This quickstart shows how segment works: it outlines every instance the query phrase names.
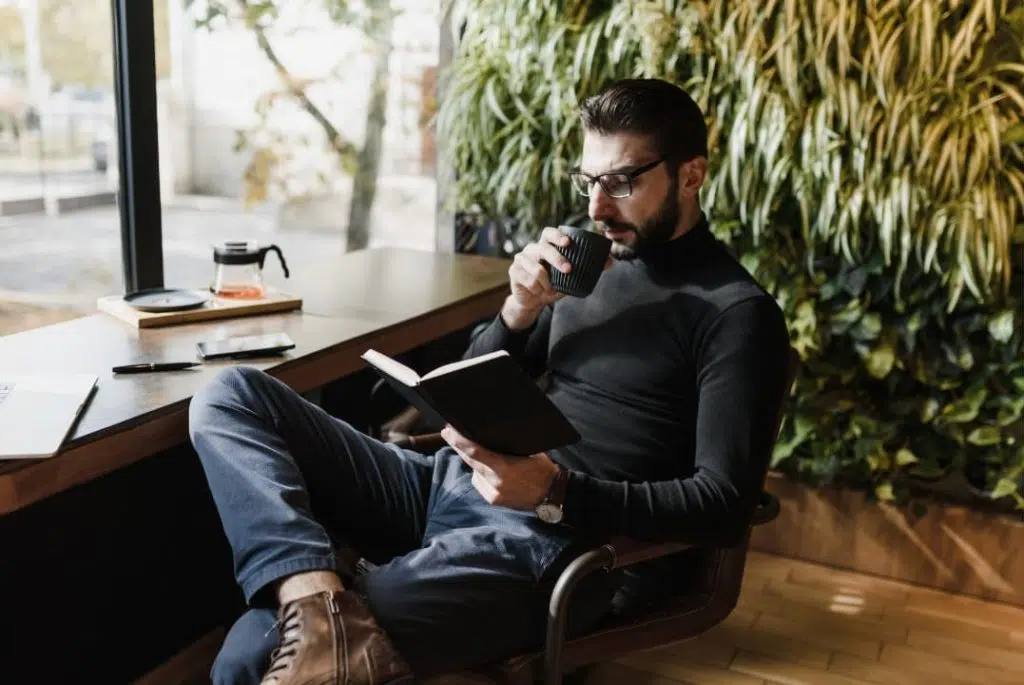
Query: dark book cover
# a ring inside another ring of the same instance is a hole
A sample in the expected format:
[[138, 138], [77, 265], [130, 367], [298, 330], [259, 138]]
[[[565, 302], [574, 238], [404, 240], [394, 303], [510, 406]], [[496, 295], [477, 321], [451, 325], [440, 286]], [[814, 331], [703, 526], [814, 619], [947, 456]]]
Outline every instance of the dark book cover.
[[362, 358], [382, 376], [393, 389], [430, 419], [440, 424], [449, 423], [464, 436], [486, 448], [501, 454], [525, 456], [553, 449], [579, 441], [580, 435], [530, 376], [504, 350], [442, 366], [422, 376], [393, 359], [373, 350], [368, 350]]

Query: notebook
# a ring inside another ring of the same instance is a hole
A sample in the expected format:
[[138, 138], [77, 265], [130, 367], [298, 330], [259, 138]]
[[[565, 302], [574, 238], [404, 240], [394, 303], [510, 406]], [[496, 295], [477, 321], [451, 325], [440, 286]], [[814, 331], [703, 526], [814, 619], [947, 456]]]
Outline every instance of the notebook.
[[524, 456], [557, 448], [578, 441], [581, 437], [568, 420], [520, 366], [503, 350], [444, 365], [421, 376], [396, 360], [372, 349], [363, 353], [362, 358], [381, 375], [394, 390], [436, 424], [449, 423], [464, 436], [490, 450], [507, 455]]
[[0, 372], [0, 459], [48, 458], [57, 454], [95, 390], [98, 380], [98, 376], [86, 374], [47, 374], [17, 375]]

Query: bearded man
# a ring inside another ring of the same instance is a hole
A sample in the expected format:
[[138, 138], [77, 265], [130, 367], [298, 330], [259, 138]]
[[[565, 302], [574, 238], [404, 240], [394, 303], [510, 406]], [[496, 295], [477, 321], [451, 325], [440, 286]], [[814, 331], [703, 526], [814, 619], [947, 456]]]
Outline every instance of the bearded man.
[[[466, 357], [505, 349], [535, 376], [547, 372], [547, 394], [583, 437], [573, 445], [524, 458], [495, 454], [445, 426], [446, 448], [425, 456], [374, 440], [304, 399], [271, 376], [243, 366], [226, 370], [192, 399], [189, 427], [234, 556], [236, 578], [251, 608], [232, 628], [212, 670], [213, 683], [389, 685], [484, 665], [542, 644], [548, 598], [555, 580], [572, 556], [615, 535], [725, 547], [743, 539], [764, 482], [790, 345], [783, 315], [775, 302], [713, 236], [698, 198], [707, 170], [707, 131], [701, 110], [683, 90], [659, 79], [615, 81], [582, 104], [583, 145], [580, 166], [569, 175], [574, 188], [589, 200], [589, 216], [613, 243], [610, 262], [589, 297], [566, 297], [552, 288], [548, 269], [572, 269], [558, 248], [570, 239], [551, 226], [516, 256], [509, 270], [511, 291], [499, 313], [470, 344]], [[682, 589], [688, 558], [683, 554], [643, 565], [627, 574], [599, 574], [576, 594], [570, 616], [570, 632], [588, 629], [611, 611], [626, 611]], [[364, 573], [349, 574], [336, 555], [342, 542], [373, 564]]]

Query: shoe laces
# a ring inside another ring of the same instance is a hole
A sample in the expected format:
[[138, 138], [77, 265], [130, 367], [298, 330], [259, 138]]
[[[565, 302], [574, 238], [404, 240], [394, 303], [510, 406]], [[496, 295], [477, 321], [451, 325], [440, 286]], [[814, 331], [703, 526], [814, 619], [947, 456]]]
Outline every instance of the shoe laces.
[[282, 638], [279, 646], [272, 651], [270, 659], [270, 666], [267, 670], [261, 685], [270, 685], [280, 682], [280, 677], [277, 673], [287, 669], [291, 659], [297, 652], [296, 646], [300, 640], [300, 611], [296, 601], [286, 608], [283, 618], [278, 620], [271, 629], [280, 625]]

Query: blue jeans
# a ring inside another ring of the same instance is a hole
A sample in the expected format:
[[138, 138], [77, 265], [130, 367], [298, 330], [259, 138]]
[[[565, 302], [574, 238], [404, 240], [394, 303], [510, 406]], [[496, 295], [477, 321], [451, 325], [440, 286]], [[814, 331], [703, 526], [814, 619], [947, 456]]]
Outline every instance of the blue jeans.
[[[258, 682], [277, 641], [273, 588], [275, 582], [298, 572], [339, 569], [334, 547], [345, 543], [378, 567], [357, 577], [355, 587], [390, 638], [420, 677], [475, 667], [542, 645], [547, 603], [555, 576], [579, 549], [582, 541], [567, 528], [545, 524], [532, 513], [489, 505], [471, 484], [472, 471], [447, 447], [432, 455], [423, 455], [372, 439], [303, 398], [274, 377], [248, 367], [230, 367], [193, 397], [189, 415], [191, 440], [199, 456], [233, 555], [235, 576], [251, 609], [231, 628], [211, 673], [215, 685]], [[597, 582], [575, 601], [570, 617], [572, 630], [586, 629], [605, 613], [611, 592], [607, 583]]]

